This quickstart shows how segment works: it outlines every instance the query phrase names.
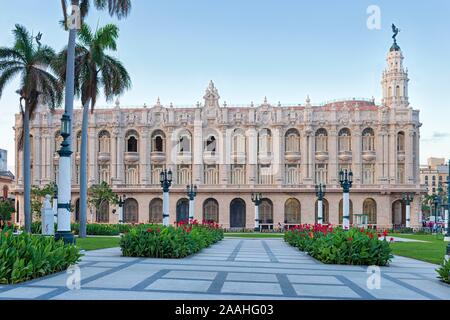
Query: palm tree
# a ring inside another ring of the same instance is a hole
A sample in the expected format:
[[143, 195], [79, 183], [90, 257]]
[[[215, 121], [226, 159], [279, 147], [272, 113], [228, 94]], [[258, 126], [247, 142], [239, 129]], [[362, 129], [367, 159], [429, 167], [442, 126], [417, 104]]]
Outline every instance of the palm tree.
[[[118, 27], [112, 24], [108, 24], [93, 33], [87, 25], [83, 25], [78, 34], [80, 42], [76, 47], [75, 62], [75, 91], [77, 95], [81, 97], [83, 108], [80, 162], [80, 237], [86, 237], [87, 195], [87, 130], [89, 114], [89, 107], [93, 111], [97, 100], [97, 96], [101, 89], [107, 101], [111, 101], [116, 96], [121, 94], [131, 87], [131, 81], [128, 73], [120, 61], [106, 53], [108, 51], [116, 51], [117, 47], [116, 41], [118, 37], [119, 31]], [[66, 48], [59, 55], [55, 67], [59, 72], [61, 79], [64, 79], [66, 75], [66, 62], [68, 53]]]
[[[69, 36], [67, 50], [65, 81], [66, 85], [65, 96], [65, 111], [72, 119], [73, 111], [74, 90], [75, 55], [75, 50], [77, 30], [73, 28], [69, 29]], [[107, 9], [111, 16], [115, 16], [119, 19], [128, 15], [131, 10], [131, 0], [92, 0], [94, 5], [99, 10]], [[91, 0], [62, 0], [61, 1], [62, 10], [64, 18], [62, 22], [66, 30], [68, 29], [68, 25], [67, 6], [69, 1], [73, 5], [78, 6], [80, 10], [81, 23], [89, 11]], [[83, 232], [85, 232], [86, 218], [82, 214], [80, 224], [80, 235], [83, 236]], [[70, 136], [66, 139], [71, 146], [72, 136], [72, 128], [70, 128]], [[80, 201], [81, 205], [79, 209], [86, 208], [87, 204]], [[81, 189], [86, 190], [87, 186], [82, 184], [80, 180]]]
[[19, 150], [23, 148], [23, 173], [25, 228], [26, 232], [31, 232], [31, 224], [32, 220], [31, 207], [31, 191], [30, 148], [30, 131], [29, 122], [35, 110], [38, 103], [49, 106], [52, 110], [62, 103], [62, 88], [61, 84], [55, 76], [47, 70], [49, 66], [55, 58], [55, 52], [50, 47], [43, 45], [39, 42], [41, 35], [36, 38], [37, 45], [34, 42], [34, 37], [22, 26], [17, 24], [13, 32], [15, 40], [13, 48], [3, 47], [0, 48], [0, 98], [7, 83], [17, 76], [20, 77], [20, 88], [16, 91], [20, 96], [20, 109], [22, 117], [23, 128], [19, 143]]

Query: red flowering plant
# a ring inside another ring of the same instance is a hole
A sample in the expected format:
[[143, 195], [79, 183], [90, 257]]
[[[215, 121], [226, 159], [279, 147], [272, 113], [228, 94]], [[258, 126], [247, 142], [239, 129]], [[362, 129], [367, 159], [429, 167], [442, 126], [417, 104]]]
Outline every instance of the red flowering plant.
[[387, 240], [379, 240], [374, 230], [358, 228], [351, 228], [344, 230], [340, 227], [335, 227], [317, 224], [313, 225], [303, 224], [291, 228], [286, 232], [284, 238], [286, 242], [302, 251], [305, 251], [313, 257], [325, 263], [336, 264], [375, 265], [387, 265], [392, 258], [391, 249]]

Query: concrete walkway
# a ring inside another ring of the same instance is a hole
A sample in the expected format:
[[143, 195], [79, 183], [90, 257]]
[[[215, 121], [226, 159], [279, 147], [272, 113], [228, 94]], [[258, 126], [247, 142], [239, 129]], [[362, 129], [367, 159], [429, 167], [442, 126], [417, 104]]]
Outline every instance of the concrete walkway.
[[81, 288], [73, 290], [67, 289], [66, 282], [71, 276], [64, 272], [18, 285], [0, 286], [0, 299], [87, 299], [91, 300], [110, 299], [295, 299], [450, 299], [450, 286], [442, 283], [436, 278], [435, 265], [402, 257], [396, 257], [389, 267], [381, 267], [380, 289], [369, 289], [366, 282], [370, 276], [366, 267], [326, 265], [319, 262], [285, 243], [282, 239], [226, 239], [217, 244], [185, 259], [154, 259], [121, 257], [119, 248], [106, 249], [87, 252], [81, 263]]

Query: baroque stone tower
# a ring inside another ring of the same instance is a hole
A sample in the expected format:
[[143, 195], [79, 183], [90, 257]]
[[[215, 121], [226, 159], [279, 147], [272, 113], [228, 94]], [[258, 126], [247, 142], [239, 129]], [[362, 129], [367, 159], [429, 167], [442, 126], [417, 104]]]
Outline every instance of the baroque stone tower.
[[387, 66], [383, 73], [381, 82], [383, 90], [383, 95], [382, 104], [392, 108], [405, 108], [409, 106], [408, 97], [408, 70], [403, 68], [403, 60], [404, 58], [401, 50], [396, 41], [396, 37], [398, 30], [393, 25], [393, 30], [397, 30], [393, 36], [394, 42], [389, 51], [387, 58]]

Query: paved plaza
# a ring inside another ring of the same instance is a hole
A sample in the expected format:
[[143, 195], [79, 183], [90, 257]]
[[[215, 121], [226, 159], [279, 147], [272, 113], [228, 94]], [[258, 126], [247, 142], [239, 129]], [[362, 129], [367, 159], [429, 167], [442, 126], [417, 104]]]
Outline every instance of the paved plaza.
[[367, 284], [368, 275], [367, 267], [327, 265], [321, 263], [285, 243], [282, 239], [234, 239], [224, 240], [190, 257], [182, 259], [158, 259], [121, 257], [119, 248], [106, 249], [86, 252], [80, 264], [81, 270], [81, 289], [69, 290], [66, 284], [69, 274], [64, 272], [16, 285], [0, 286], [0, 299], [85, 299], [92, 300], [115, 299], [259, 299], [450, 299], [450, 286], [442, 283], [436, 278], [435, 265], [403, 257], [396, 257], [389, 267], [381, 267], [381, 289], [368, 289]]

